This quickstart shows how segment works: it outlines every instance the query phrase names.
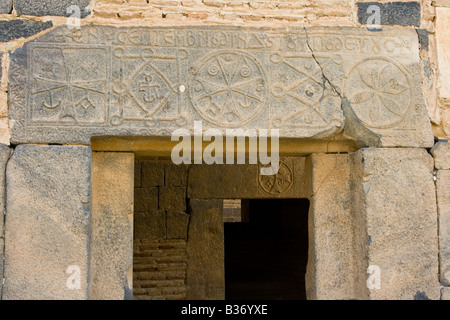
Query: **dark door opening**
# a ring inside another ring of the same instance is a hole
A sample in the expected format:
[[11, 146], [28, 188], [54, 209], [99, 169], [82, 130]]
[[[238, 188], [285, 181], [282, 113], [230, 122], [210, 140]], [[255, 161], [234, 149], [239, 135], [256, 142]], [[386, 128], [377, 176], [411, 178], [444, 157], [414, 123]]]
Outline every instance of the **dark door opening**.
[[224, 223], [225, 243], [225, 298], [230, 300], [253, 299], [279, 300], [283, 299], [292, 300], [306, 300], [305, 279], [306, 268], [308, 253], [308, 219], [309, 201], [305, 199], [273, 199], [268, 200], [247, 200], [248, 210], [248, 222], [230, 223]]

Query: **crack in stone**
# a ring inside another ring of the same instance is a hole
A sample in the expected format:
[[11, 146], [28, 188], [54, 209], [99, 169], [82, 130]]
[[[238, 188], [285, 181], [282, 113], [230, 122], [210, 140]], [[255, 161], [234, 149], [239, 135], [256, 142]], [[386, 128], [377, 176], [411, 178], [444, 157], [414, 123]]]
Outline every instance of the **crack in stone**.
[[340, 107], [345, 119], [342, 129], [344, 133], [356, 141], [356, 143], [359, 147], [376, 146], [381, 146], [381, 136], [366, 127], [362, 122], [356, 115], [350, 105], [350, 101], [342, 95], [337, 88], [328, 78], [325, 74], [324, 70], [315, 55], [309, 41], [309, 37], [306, 26], [304, 30], [306, 37], [306, 43], [311, 53], [312, 57], [320, 69], [322, 74], [323, 80], [324, 83], [327, 82], [334, 92], [340, 97], [341, 101]]
[[335, 93], [342, 99], [343, 99], [343, 97], [339, 91], [332, 83], [325, 74], [324, 71], [324, 70], [316, 57], [312, 48], [310, 45], [309, 38], [309, 36], [306, 28], [304, 28], [305, 33], [306, 37], [306, 43], [311, 53], [312, 57], [320, 69], [324, 82], [327, 82]]

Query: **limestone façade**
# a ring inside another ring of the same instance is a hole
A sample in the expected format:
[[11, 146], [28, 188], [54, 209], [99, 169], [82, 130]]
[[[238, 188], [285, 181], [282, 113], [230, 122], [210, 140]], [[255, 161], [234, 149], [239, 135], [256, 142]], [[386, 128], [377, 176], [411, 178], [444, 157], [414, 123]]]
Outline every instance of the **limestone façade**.
[[279, 129], [281, 137], [328, 139], [341, 132], [365, 146], [388, 147], [432, 147], [433, 137], [422, 95], [417, 33], [413, 30], [384, 29], [381, 33], [355, 28], [315, 28], [269, 29], [226, 27], [117, 28], [104, 26], [86, 26], [79, 30], [60, 27], [11, 53], [10, 78], [10, 119], [12, 143], [74, 143], [89, 144], [91, 136], [118, 135], [149, 136], [168, 136], [179, 127], [192, 130], [194, 121], [202, 119], [204, 129], [215, 128]]

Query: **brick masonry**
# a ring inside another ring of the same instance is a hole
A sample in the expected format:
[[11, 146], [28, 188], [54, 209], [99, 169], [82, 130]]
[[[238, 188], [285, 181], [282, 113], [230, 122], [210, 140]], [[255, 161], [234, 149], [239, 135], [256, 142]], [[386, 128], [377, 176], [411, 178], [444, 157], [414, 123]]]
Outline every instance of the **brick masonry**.
[[173, 165], [167, 161], [157, 161], [136, 159], [135, 164], [135, 206], [134, 229], [133, 276], [133, 300], [182, 300], [186, 298], [186, 286], [187, 256], [186, 245], [189, 215], [186, 211], [186, 195], [187, 167]]
[[134, 240], [134, 254], [133, 258], [134, 262], [133, 283], [133, 300], [183, 300], [186, 296], [186, 288], [185, 283], [187, 266], [186, 245], [186, 240], [170, 240], [164, 239], [154, 240]]

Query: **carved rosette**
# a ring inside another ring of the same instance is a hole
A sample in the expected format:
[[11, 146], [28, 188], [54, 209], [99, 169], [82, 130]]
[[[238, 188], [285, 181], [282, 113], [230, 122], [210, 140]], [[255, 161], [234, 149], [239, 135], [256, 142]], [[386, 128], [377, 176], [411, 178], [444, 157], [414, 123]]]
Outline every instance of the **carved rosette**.
[[366, 58], [355, 65], [350, 72], [346, 82], [345, 93], [357, 117], [369, 127], [378, 128], [389, 128], [394, 126], [401, 122], [411, 106], [413, 101], [413, 96], [411, 88], [411, 83], [408, 74], [400, 64], [391, 59], [379, 57], [381, 58]]
[[267, 82], [264, 71], [257, 59], [247, 53], [236, 51], [219, 51], [202, 58], [193, 69], [189, 92], [191, 101], [195, 109], [204, 120], [214, 125], [222, 127], [236, 127], [241, 126], [255, 119], [260, 113], [266, 102], [267, 86]]

